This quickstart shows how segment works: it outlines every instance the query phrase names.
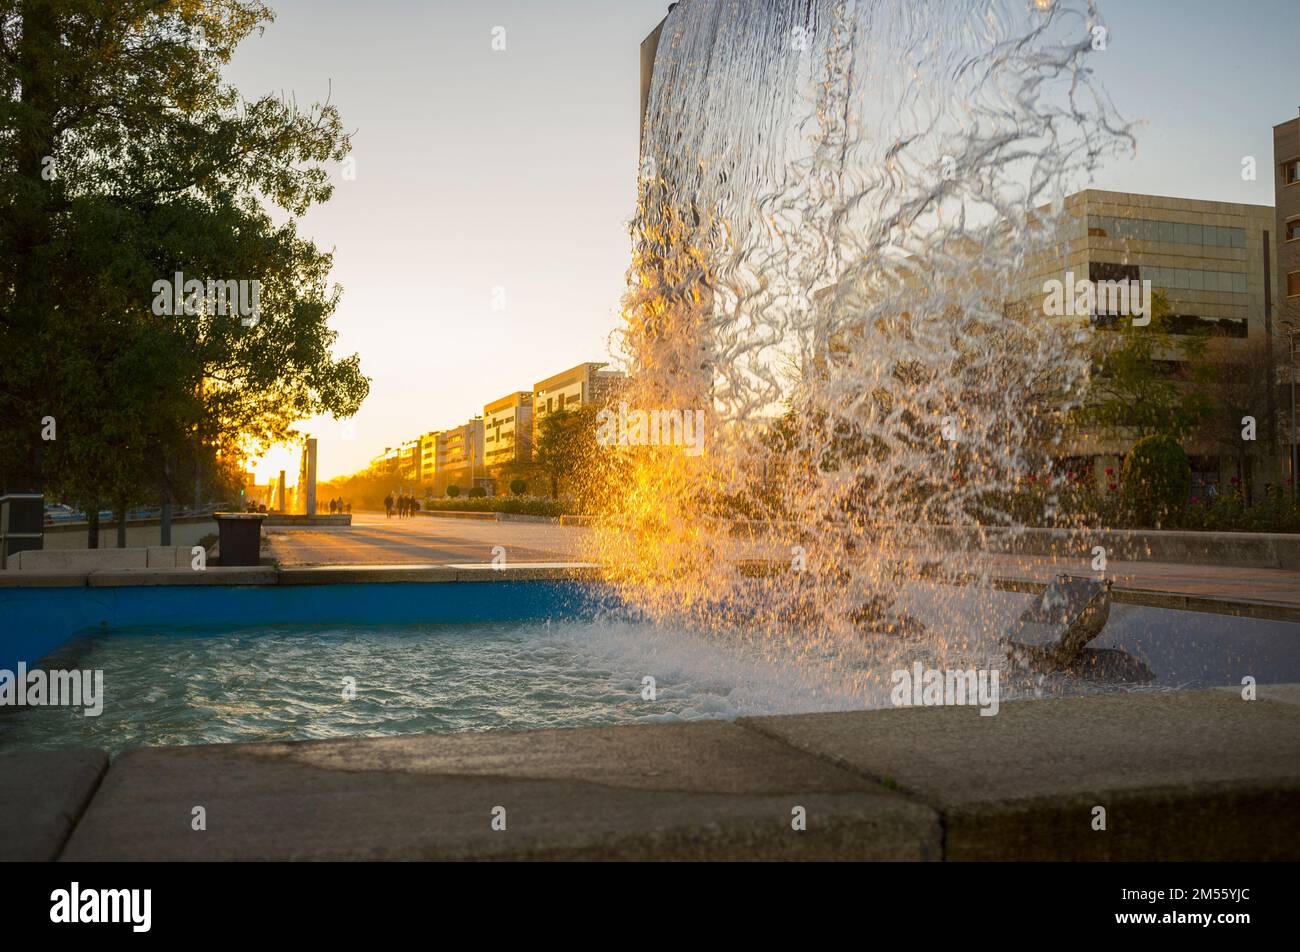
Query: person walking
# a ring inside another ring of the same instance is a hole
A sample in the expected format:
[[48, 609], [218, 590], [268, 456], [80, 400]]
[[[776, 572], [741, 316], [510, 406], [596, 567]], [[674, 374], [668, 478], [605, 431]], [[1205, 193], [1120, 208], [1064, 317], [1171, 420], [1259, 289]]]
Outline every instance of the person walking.
[[393, 514], [394, 499], [391, 493], [385, 497], [384, 502], [386, 514], [386, 518], [391, 518]]

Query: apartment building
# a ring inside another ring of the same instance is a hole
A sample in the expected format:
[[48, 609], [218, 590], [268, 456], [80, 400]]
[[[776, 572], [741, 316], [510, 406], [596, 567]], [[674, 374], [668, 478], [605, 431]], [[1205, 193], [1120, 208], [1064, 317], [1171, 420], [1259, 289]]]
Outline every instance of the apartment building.
[[391, 447], [385, 447], [383, 452], [372, 459], [369, 468], [369, 474], [376, 477], [397, 477], [399, 468], [399, 450]]
[[517, 391], [485, 405], [483, 414], [484, 420], [485, 463], [489, 467], [498, 467], [509, 464], [530, 461], [532, 453], [532, 409], [533, 393], [529, 391]]
[[449, 485], [457, 485], [463, 492], [474, 486], [488, 482], [485, 462], [484, 443], [484, 421], [480, 418], [475, 418], [457, 427], [442, 431], [437, 435], [435, 474], [433, 489], [435, 495], [443, 495]]
[[615, 400], [626, 378], [622, 372], [603, 370], [605, 363], [586, 362], [534, 384], [532, 395], [532, 430], [533, 446], [537, 445], [541, 422], [548, 414], [567, 409], [574, 409], [585, 404], [605, 405]]
[[1273, 135], [1275, 187], [1275, 234], [1278, 278], [1276, 318], [1280, 330], [1285, 330], [1288, 323], [1300, 331], [1300, 117], [1274, 126]]
[[397, 476], [402, 483], [413, 486], [419, 483], [421, 471], [421, 441], [419, 437], [402, 443], [398, 451], [398, 459]]
[[420, 447], [420, 468], [418, 481], [421, 486], [430, 487], [436, 484], [438, 455], [438, 443], [442, 431], [431, 431], [419, 437]]

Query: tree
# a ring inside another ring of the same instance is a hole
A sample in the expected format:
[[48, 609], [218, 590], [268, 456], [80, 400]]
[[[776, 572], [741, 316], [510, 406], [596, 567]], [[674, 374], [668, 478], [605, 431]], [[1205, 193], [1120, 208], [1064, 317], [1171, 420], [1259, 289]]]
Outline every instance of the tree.
[[[297, 234], [296, 218], [332, 192], [323, 162], [343, 160], [351, 144], [332, 105], [300, 107], [270, 96], [248, 101], [220, 78], [237, 44], [269, 23], [272, 14], [260, 0], [0, 0], [0, 299], [0, 481], [9, 486], [48, 480], [81, 501], [177, 492], [180, 478], [229, 471], [240, 455], [291, 435], [294, 420], [317, 413], [351, 416], [369, 390], [356, 356], [334, 359], [329, 322], [340, 292], [329, 284], [330, 257]], [[156, 286], [180, 272], [186, 280], [236, 282], [257, 294], [257, 314], [237, 313], [204, 295], [159, 309]], [[58, 419], [58, 440], [43, 448], [37, 421], [48, 415]], [[263, 204], [279, 207], [288, 219], [274, 224]]]
[[509, 483], [510, 492], [516, 496], [522, 496], [527, 493], [528, 487], [527, 481], [521, 478], [516, 478]]
[[1191, 483], [1191, 473], [1187, 454], [1177, 440], [1167, 435], [1151, 435], [1140, 439], [1127, 454], [1123, 466], [1122, 486], [1125, 506], [1140, 525], [1159, 527], [1170, 514], [1182, 508], [1186, 504]]
[[578, 478], [601, 450], [596, 438], [596, 408], [591, 405], [584, 405], [575, 410], [562, 409], [548, 414], [539, 423], [537, 443], [534, 450], [534, 462], [550, 481], [552, 499], [558, 499], [560, 481]]
[[1221, 347], [1214, 355], [1214, 375], [1206, 391], [1213, 409], [1195, 435], [1196, 442], [1211, 447], [1220, 455], [1235, 460], [1236, 474], [1241, 481], [1248, 502], [1251, 497], [1251, 462], [1266, 464], [1277, 453], [1280, 433], [1279, 407], [1285, 405], [1275, 374], [1270, 374], [1272, 342], [1268, 338], [1251, 337], [1235, 348]]
[[1173, 335], [1168, 302], [1162, 292], [1154, 294], [1150, 324], [1138, 327], [1122, 317], [1116, 327], [1098, 332], [1099, 344], [1088, 402], [1074, 414], [1077, 423], [1111, 429], [1128, 429], [1139, 438], [1161, 434], [1181, 442], [1206, 421], [1214, 410], [1207, 388], [1215, 375], [1214, 367], [1206, 358], [1207, 336], [1203, 333]]

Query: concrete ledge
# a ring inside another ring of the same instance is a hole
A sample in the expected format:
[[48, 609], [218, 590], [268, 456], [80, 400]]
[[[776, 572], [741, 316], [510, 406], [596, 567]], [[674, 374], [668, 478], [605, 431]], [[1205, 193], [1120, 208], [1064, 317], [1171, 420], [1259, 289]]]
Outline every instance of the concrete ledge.
[[513, 563], [497, 568], [489, 564], [467, 564], [463, 563], [450, 566], [456, 570], [456, 581], [485, 582], [508, 581], [561, 580], [599, 581], [604, 578], [604, 570], [598, 565], [590, 563]]
[[455, 582], [459, 575], [455, 569], [436, 564], [414, 565], [341, 565], [286, 567], [278, 570], [279, 583], [283, 585], [318, 585], [405, 582]]
[[[246, 859], [939, 859], [941, 838], [935, 812], [860, 777], [732, 724], [717, 721], [515, 733], [472, 733], [339, 741], [130, 750], [115, 762], [62, 857], [69, 860]], [[194, 805], [206, 807], [207, 831], [194, 832], [189, 825]], [[792, 830], [792, 809], [801, 806], [807, 811], [807, 830]], [[505, 808], [506, 830], [491, 828], [495, 807]]]
[[[1117, 585], [1112, 588], [1112, 600], [1117, 603], [1190, 611], [1300, 623], [1300, 604], [1281, 602], [1202, 596], [1156, 590], [1134, 588]], [[990, 580], [993, 588], [1004, 591], [1040, 594], [1046, 589], [1048, 583], [1035, 579], [998, 577]], [[974, 575], [933, 580], [958, 585], [972, 584], [979, 580]]]
[[93, 588], [128, 587], [248, 585], [276, 585], [279, 580], [277, 570], [269, 566], [226, 567], [210, 566], [201, 572], [188, 567], [167, 569], [154, 568], [91, 572], [88, 577], [88, 585]]
[[54, 860], [59, 853], [108, 766], [108, 757], [103, 751], [89, 749], [71, 749], [51, 752], [28, 752], [0, 755], [0, 862]]
[[350, 526], [352, 522], [352, 515], [348, 513], [342, 514], [317, 514], [315, 515], [274, 513], [276, 514], [266, 514], [263, 523], [263, 527], [285, 526]]
[[[110, 548], [75, 550], [71, 549], [30, 550], [19, 553], [16, 567], [17, 571], [77, 571], [90, 572], [98, 570], [141, 568], [147, 568], [148, 549], [142, 548]], [[8, 570], [13, 571], [16, 566], [10, 565]]]
[[419, 516], [434, 518], [448, 518], [493, 521], [499, 521], [500, 513], [483, 511], [439, 510], [422, 510], [415, 512]]
[[[1206, 691], [1096, 696], [1004, 704], [996, 717], [981, 717], [974, 707], [943, 707], [750, 719], [739, 723], [911, 794], [940, 811], [944, 822], [946, 859], [1065, 860], [1155, 859], [1217, 860], [1300, 859], [1300, 706], [1263, 701], [1249, 702], [1216, 689]], [[1106, 808], [1106, 831], [1092, 829], [1095, 806]]]
[[[981, 717], [975, 707], [944, 707], [524, 732], [480, 732], [345, 740], [136, 749], [124, 753], [109, 769], [84, 815], [79, 807], [102, 770], [102, 754], [82, 751], [0, 758], [0, 847], [46, 857], [78, 814], [81, 819], [61, 856], [72, 860], [433, 859], [905, 859], [996, 860], [1293, 860], [1300, 857], [1300, 685], [1263, 685], [1260, 701], [1244, 701], [1236, 691], [1125, 694], [1009, 703], [995, 717]], [[207, 830], [191, 830], [192, 808], [206, 809]], [[807, 830], [790, 827], [795, 807], [806, 810]], [[491, 827], [496, 807], [506, 809], [506, 830]], [[1093, 829], [1097, 806], [1105, 807], [1105, 830]]]
[[1069, 529], [938, 526], [929, 530], [934, 544], [946, 548], [1026, 555], [1076, 556], [1081, 559], [1089, 559], [1092, 546], [1104, 545], [1110, 559], [1120, 561], [1150, 561], [1189, 564], [1213, 564], [1242, 567], [1300, 569], [1300, 535], [1280, 533], [1216, 532], [1165, 530]]
[[502, 512], [482, 512], [447, 510], [419, 510], [415, 514], [419, 516], [438, 518], [436, 517], [479, 519], [502, 522], [540, 523], [555, 525], [566, 524], [561, 521], [566, 517], [532, 515]]
[[41, 588], [64, 587], [86, 587], [89, 573], [78, 571], [51, 571], [47, 572], [29, 571], [0, 571], [0, 588]]

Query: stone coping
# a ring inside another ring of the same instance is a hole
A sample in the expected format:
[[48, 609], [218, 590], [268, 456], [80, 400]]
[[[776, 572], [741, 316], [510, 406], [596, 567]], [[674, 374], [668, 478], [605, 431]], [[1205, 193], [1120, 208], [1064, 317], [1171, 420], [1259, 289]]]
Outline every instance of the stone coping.
[[[513, 732], [491, 731], [312, 741], [139, 748], [122, 753], [105, 771], [98, 751], [0, 755], [0, 859], [135, 860], [645, 859], [1052, 860], [1300, 860], [1300, 685], [1265, 685], [1251, 702], [1233, 691], [1151, 692], [1008, 702], [991, 718], [972, 707], [933, 707]], [[206, 830], [192, 830], [194, 806], [205, 809]]]
[[[204, 572], [185, 568], [129, 568], [93, 571], [0, 571], [0, 588], [22, 588], [203, 586], [224, 585], [248, 586], [517, 581], [603, 581], [607, 577], [598, 563], [511, 563], [499, 568], [487, 563], [392, 564], [223, 567], [211, 564]], [[1114, 586], [1112, 593], [1114, 602], [1163, 608], [1300, 623], [1300, 604], [1252, 599], [1236, 599]], [[1014, 577], [994, 577], [990, 583], [999, 590], [1039, 594], [1047, 587], [1044, 581]], [[976, 578], [955, 576], [924, 579], [939, 584], [969, 585]]]

